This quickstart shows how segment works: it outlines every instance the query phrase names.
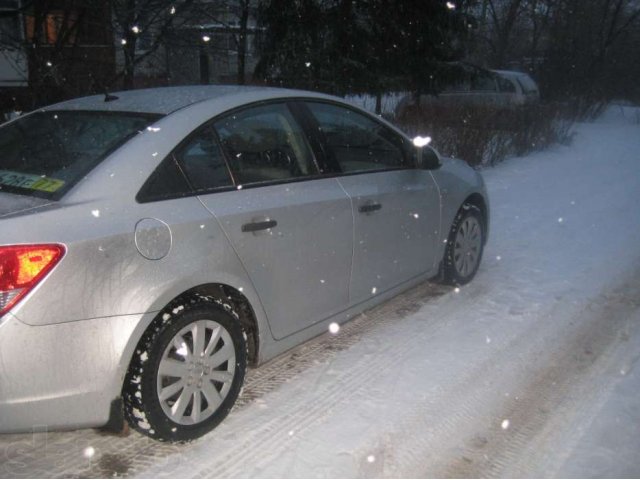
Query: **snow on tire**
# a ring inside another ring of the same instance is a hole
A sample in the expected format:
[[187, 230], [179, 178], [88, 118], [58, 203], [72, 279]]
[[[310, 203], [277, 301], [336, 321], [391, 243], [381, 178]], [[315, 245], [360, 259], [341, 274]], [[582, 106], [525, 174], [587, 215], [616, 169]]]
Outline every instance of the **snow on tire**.
[[198, 438], [216, 427], [227, 415], [236, 401], [244, 380], [247, 360], [247, 351], [245, 337], [237, 315], [230, 306], [210, 297], [198, 296], [183, 304], [171, 306], [157, 317], [140, 340], [128, 370], [123, 389], [123, 399], [125, 416], [132, 427], [144, 434], [157, 440], [172, 442], [184, 442]]
[[450, 230], [442, 266], [442, 282], [451, 285], [463, 285], [471, 281], [477, 272], [481, 261], [485, 241], [484, 222], [482, 213], [478, 207], [466, 202], [457, 213]]

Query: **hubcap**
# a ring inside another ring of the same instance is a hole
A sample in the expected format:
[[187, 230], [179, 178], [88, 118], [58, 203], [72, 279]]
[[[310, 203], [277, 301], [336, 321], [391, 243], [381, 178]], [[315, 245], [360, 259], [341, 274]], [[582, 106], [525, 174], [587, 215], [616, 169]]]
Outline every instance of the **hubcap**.
[[224, 327], [212, 320], [200, 320], [185, 327], [176, 334], [163, 353], [159, 366], [157, 377], [157, 389], [159, 401], [164, 412], [173, 422], [184, 425], [198, 424], [212, 415], [222, 403], [230, 390], [234, 376], [236, 359], [234, 346], [230, 335]]
[[478, 264], [482, 243], [481, 227], [478, 221], [475, 217], [470, 216], [464, 219], [457, 231], [454, 247], [454, 262], [457, 273], [462, 277], [466, 277], [472, 274], [475, 270]]

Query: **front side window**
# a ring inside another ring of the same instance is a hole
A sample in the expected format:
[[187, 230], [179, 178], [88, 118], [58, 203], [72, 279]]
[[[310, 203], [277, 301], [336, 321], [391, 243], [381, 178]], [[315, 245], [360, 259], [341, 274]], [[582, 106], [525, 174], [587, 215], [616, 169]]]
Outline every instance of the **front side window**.
[[145, 115], [130, 113], [63, 111], [36, 112], [0, 127], [0, 190], [57, 200], [91, 170], [108, 154], [138, 132], [160, 117], [159, 115]]
[[405, 142], [403, 138], [387, 127], [378, 122], [352, 110], [330, 104], [308, 102], [307, 105], [318, 124], [329, 153], [344, 173], [405, 167], [408, 163], [404, 154]]
[[314, 175], [318, 174], [309, 145], [301, 128], [296, 122], [286, 105], [282, 104], [274, 104], [249, 108], [229, 115], [213, 123], [223, 148], [226, 153], [230, 168], [236, 184], [245, 184], [278, 181]]

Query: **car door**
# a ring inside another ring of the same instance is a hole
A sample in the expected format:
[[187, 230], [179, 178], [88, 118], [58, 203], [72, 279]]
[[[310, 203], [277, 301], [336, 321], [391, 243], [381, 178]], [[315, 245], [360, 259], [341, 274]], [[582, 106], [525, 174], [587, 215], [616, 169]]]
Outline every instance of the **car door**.
[[339, 172], [339, 182], [351, 199], [354, 222], [353, 242], [354, 246], [352, 274], [350, 285], [351, 304], [359, 303], [421, 274], [434, 270], [440, 217], [440, 204], [439, 193], [430, 172], [414, 168], [411, 148], [405, 138], [375, 119], [351, 109], [331, 103], [317, 102], [305, 102], [306, 107], [316, 122], [327, 157]]
[[351, 266], [353, 222], [350, 199], [335, 179], [322, 177], [306, 137], [286, 104], [282, 102], [259, 105], [239, 110], [215, 120], [212, 124], [233, 179], [235, 189], [229, 192], [200, 195], [200, 199], [218, 220], [249, 275], [264, 307], [274, 338], [281, 339], [345, 309], [349, 305], [348, 289]]

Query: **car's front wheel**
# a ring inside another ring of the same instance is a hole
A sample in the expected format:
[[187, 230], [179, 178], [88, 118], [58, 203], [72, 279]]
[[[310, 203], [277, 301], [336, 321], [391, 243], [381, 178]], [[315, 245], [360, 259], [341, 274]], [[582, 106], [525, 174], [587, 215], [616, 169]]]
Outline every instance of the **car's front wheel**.
[[444, 283], [452, 285], [463, 285], [471, 281], [477, 272], [482, 256], [485, 241], [484, 224], [482, 213], [478, 207], [472, 204], [465, 203], [458, 212], [451, 227], [448, 239], [442, 266], [442, 278]]
[[126, 418], [135, 429], [155, 439], [173, 442], [189, 441], [202, 436], [220, 423], [230, 411], [240, 391], [244, 379], [247, 357], [244, 334], [235, 314], [230, 308], [208, 297], [199, 297], [179, 305], [175, 305], [160, 315], [143, 336], [139, 343], [129, 369], [123, 391], [123, 398]]

